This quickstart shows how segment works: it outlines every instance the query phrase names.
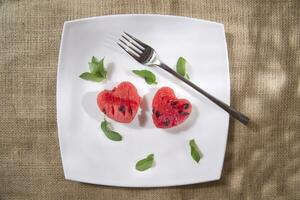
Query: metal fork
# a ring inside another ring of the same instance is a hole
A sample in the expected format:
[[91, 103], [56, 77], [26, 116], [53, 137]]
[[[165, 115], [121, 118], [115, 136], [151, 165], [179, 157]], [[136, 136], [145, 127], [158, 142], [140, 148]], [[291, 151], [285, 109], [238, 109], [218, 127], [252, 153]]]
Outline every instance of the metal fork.
[[151, 47], [128, 33], [124, 32], [124, 34], [120, 37], [122, 37], [117, 44], [131, 56], [137, 61], [142, 64], [148, 66], [157, 66], [166, 71], [170, 73], [206, 97], [223, 109], [227, 112], [234, 118], [238, 120], [245, 125], [247, 125], [250, 119], [246, 116], [213, 96], [208, 93], [190, 81], [179, 74], [171, 68], [164, 63], [159, 57], [155, 50]]

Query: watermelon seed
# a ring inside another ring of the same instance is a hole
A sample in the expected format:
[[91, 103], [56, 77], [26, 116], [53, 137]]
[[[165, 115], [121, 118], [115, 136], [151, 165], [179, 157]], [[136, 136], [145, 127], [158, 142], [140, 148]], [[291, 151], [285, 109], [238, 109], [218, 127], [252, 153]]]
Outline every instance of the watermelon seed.
[[160, 112], [158, 111], [157, 112], [156, 110], [155, 115], [157, 118], [160, 116]]
[[186, 116], [190, 114], [187, 112], [182, 112], [181, 115]]
[[132, 108], [130, 106], [128, 110], [131, 115], [132, 113]]
[[102, 111], [105, 115], [106, 113], [106, 111], [104, 107]]
[[187, 103], [183, 105], [184, 110], [185, 109], [188, 109], [190, 105]]
[[182, 111], [184, 110], [179, 110], [178, 112], [179, 114], [185, 116], [190, 114], [187, 112]]
[[165, 121], [163, 121], [163, 125], [166, 126], [168, 126], [170, 122], [170, 120], [169, 119], [165, 119]]
[[172, 103], [171, 101], [171, 106], [175, 106], [178, 102], [177, 101], [173, 101]]
[[126, 106], [122, 105], [120, 107], [119, 105], [118, 111], [123, 113], [125, 116], [125, 107]]
[[152, 113], [155, 113], [155, 110], [153, 106]]

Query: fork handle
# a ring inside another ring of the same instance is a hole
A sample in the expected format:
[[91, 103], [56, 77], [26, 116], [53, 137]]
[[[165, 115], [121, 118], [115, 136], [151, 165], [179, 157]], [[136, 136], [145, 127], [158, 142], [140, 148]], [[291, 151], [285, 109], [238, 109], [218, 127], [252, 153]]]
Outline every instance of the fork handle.
[[249, 118], [240, 112], [236, 110], [230, 106], [226, 104], [220, 100], [211, 95], [193, 83], [179, 74], [171, 68], [165, 64], [163, 63], [159, 64], [161, 65], [157, 65], [161, 68], [165, 70], [184, 82], [191, 87], [196, 90], [200, 93], [205, 96], [216, 104], [227, 112], [234, 118], [238, 120], [245, 125], [247, 125], [250, 120]]

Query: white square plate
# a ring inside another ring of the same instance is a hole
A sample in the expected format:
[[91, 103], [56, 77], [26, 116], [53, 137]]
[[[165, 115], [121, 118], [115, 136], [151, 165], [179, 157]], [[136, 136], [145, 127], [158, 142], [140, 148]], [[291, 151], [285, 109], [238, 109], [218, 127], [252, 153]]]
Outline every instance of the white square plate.
[[[164, 61], [170, 66], [175, 67], [178, 57], [183, 56], [190, 64], [188, 70], [192, 81], [216, 97], [229, 104], [230, 100], [230, 87], [229, 72], [225, 34], [223, 25], [218, 23], [183, 17], [155, 15], [115, 15], [69, 21], [64, 24], [58, 66], [57, 89], [57, 118], [59, 139], [65, 178], [71, 180], [104, 185], [134, 187], [152, 187], [182, 185], [216, 180], [220, 179], [226, 146], [229, 120], [228, 114], [189, 87], [159, 68], [150, 68], [158, 77], [158, 85], [152, 86], [147, 85], [144, 80], [133, 74], [130, 70], [146, 68], [127, 55], [116, 43], [123, 31], [130, 33], [153, 47]], [[121, 133], [124, 138], [121, 142], [109, 141], [98, 127], [104, 116], [98, 109], [96, 102], [97, 93], [105, 88], [111, 89], [121, 81], [130, 81], [136, 86], [145, 106], [144, 112], [139, 111], [132, 124], [122, 124], [109, 120], [113, 125], [115, 130]], [[174, 89], [177, 96], [189, 99], [193, 105], [192, 115], [180, 126], [167, 130], [155, 128], [152, 122], [151, 113], [151, 104], [155, 91], [161, 86], [168, 86]], [[105, 57], [105, 66], [108, 70], [109, 75], [108, 81], [101, 83], [96, 83], [80, 79], [79, 75], [88, 70], [88, 63], [92, 56]], [[135, 169], [135, 162], [151, 153], [155, 154], [155, 167], [141, 173]], [[190, 155], [189, 139], [195, 139], [204, 156], [199, 163], [195, 162]]]

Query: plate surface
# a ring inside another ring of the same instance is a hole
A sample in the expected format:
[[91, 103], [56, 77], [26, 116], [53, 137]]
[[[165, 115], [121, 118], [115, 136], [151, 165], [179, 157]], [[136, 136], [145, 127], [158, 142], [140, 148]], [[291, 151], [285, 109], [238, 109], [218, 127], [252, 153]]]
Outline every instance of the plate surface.
[[[155, 15], [117, 15], [91, 18], [65, 22], [63, 30], [58, 67], [57, 92], [57, 118], [60, 147], [65, 178], [71, 180], [104, 185], [134, 187], [154, 187], [180, 185], [204, 182], [220, 179], [224, 158], [228, 131], [229, 117], [227, 113], [193, 90], [170, 75], [158, 68], [149, 69], [156, 74], [158, 79], [158, 85], [150, 86], [146, 84], [144, 80], [134, 75], [130, 70], [146, 68], [131, 58], [115, 44], [123, 31], [130, 33], [156, 49], [163, 61], [173, 68], [181, 55], [186, 58], [190, 65], [188, 69], [191, 80], [202, 88], [218, 98], [229, 104], [230, 100], [230, 87], [229, 72], [225, 34], [223, 25], [218, 23], [183, 17]], [[96, 102], [97, 93], [104, 89], [111, 89], [120, 82], [125, 80], [134, 83], [143, 99], [143, 111], [140, 110], [132, 124], [123, 124], [111, 121], [115, 130], [121, 133], [124, 141], [116, 142], [108, 140], [99, 128], [100, 123], [104, 116], [98, 109]], [[174, 89], [177, 96], [189, 99], [193, 105], [193, 110], [191, 115], [185, 123], [172, 129], [163, 130], [154, 127], [151, 116], [151, 104], [155, 91], [161, 86], [168, 86]], [[108, 70], [109, 76], [108, 81], [101, 83], [96, 83], [83, 80], [79, 78], [80, 73], [88, 71], [88, 63], [92, 56], [105, 57], [105, 66]], [[149, 170], [141, 172], [135, 170], [135, 162], [151, 153], [155, 154], [155, 166]], [[190, 157], [189, 139], [195, 139], [204, 156], [198, 164]]]

